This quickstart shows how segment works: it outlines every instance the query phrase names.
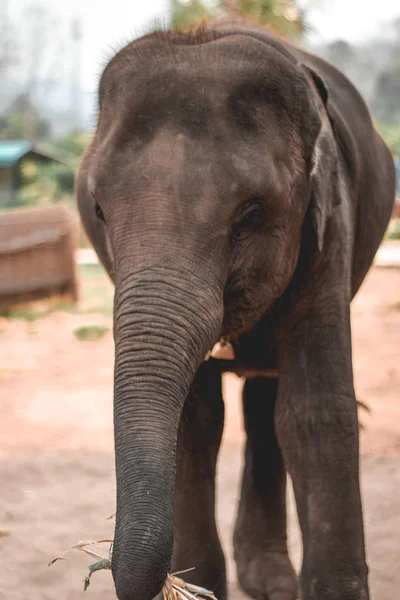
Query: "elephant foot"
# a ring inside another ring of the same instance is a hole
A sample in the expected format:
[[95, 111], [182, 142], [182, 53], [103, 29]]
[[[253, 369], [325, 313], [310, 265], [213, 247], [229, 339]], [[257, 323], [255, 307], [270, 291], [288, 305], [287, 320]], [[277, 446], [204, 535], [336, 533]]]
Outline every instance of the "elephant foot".
[[227, 586], [226, 577], [225, 570], [221, 571], [217, 579], [213, 585], [208, 589], [214, 593], [215, 597], [219, 600], [227, 600]]
[[178, 575], [178, 577], [186, 578], [189, 583], [200, 586], [212, 592], [217, 599], [218, 600], [227, 600], [227, 586], [225, 564], [223, 563], [220, 567], [216, 567], [215, 563], [211, 568], [205, 569], [196, 567], [193, 573]]
[[283, 552], [267, 552], [261, 553], [255, 557], [249, 559], [243, 556], [239, 551], [235, 553], [237, 565], [238, 578], [241, 586], [246, 593], [256, 600], [296, 600], [298, 597], [298, 591], [297, 578], [287, 553]]
[[173, 563], [171, 571], [172, 573], [187, 569], [194, 567], [194, 570], [187, 573], [178, 574], [178, 577], [182, 577], [186, 582], [195, 585], [200, 586], [214, 593], [215, 597], [219, 600], [227, 600], [227, 587], [225, 561], [222, 551], [214, 556], [210, 552], [206, 559], [204, 557], [196, 557], [188, 551], [185, 559], [182, 558]]

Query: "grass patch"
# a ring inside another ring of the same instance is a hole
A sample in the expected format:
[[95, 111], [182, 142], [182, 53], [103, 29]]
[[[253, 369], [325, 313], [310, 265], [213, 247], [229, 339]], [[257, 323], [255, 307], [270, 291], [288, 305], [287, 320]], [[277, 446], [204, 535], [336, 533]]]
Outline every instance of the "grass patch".
[[18, 306], [9, 309], [0, 313], [0, 318], [11, 320], [23, 320], [27, 322], [33, 322], [39, 319], [47, 316], [57, 311], [71, 312], [75, 310], [75, 305], [71, 302], [64, 300], [54, 299], [51, 299]]
[[95, 263], [93, 264], [80, 264], [78, 268], [80, 278], [84, 280], [92, 279], [94, 278], [98, 279], [109, 278], [103, 266], [99, 263]]
[[46, 316], [52, 312], [52, 308], [37, 309], [37, 308], [26, 306], [28, 307], [13, 308], [1, 313], [1, 317], [11, 320], [23, 320], [27, 322], [33, 322], [42, 317]]
[[393, 218], [389, 224], [388, 228], [385, 235], [385, 239], [388, 240], [400, 240], [400, 219], [399, 219], [394, 220]]
[[73, 332], [74, 336], [80, 341], [95, 341], [101, 339], [109, 331], [109, 327], [97, 325], [91, 326], [84, 326], [77, 328]]
[[113, 287], [106, 272], [100, 264], [88, 265], [79, 265], [80, 294], [80, 303], [75, 308], [75, 312], [82, 314], [99, 313], [107, 318], [111, 318], [113, 314]]
[[55, 312], [60, 311], [72, 314], [88, 314], [99, 313], [108, 318], [112, 319], [113, 309], [113, 287], [104, 269], [100, 264], [88, 265], [79, 265], [78, 273], [80, 288], [80, 299], [78, 304], [68, 301], [68, 298], [58, 297], [16, 306], [4, 311], [0, 312], [0, 317], [9, 320], [22, 320], [28, 322], [34, 322]]

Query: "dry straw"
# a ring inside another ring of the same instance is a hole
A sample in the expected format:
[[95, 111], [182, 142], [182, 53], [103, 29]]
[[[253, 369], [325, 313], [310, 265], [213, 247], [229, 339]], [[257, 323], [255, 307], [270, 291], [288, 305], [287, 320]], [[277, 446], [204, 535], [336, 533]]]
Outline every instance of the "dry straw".
[[[188, 570], [177, 572], [172, 574], [168, 574], [162, 590], [163, 600], [217, 600], [212, 591], [186, 582], [177, 576], [193, 570], [189, 568]], [[81, 551], [96, 559], [96, 562], [88, 566], [89, 572], [84, 581], [84, 592], [89, 587], [91, 576], [96, 572], [102, 570], [111, 570], [111, 564], [112, 550], [113, 540], [100, 540], [98, 541], [82, 541], [72, 547], [70, 550], [77, 550]], [[110, 544], [108, 551], [108, 556], [105, 557], [93, 550], [93, 546], [97, 546], [105, 543]], [[66, 560], [64, 557], [68, 550], [60, 556], [49, 562], [48, 567], [60, 560]]]

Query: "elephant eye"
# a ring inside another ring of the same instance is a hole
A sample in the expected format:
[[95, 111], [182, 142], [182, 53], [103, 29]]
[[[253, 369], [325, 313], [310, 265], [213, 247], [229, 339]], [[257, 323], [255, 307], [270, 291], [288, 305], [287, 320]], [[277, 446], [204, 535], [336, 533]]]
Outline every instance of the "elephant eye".
[[100, 206], [96, 201], [95, 204], [95, 211], [97, 218], [101, 220], [105, 223], [105, 220], [103, 212]]
[[240, 212], [234, 222], [232, 234], [234, 239], [239, 239], [244, 237], [255, 230], [259, 228], [265, 219], [265, 204], [263, 200], [259, 198], [254, 198], [246, 204], [246, 205]]

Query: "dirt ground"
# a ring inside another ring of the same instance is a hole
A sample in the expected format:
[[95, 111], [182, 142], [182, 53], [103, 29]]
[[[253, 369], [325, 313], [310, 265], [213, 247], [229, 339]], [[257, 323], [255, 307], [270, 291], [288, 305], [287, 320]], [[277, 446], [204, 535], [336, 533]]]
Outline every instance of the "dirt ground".
[[[89, 589], [83, 597], [82, 584], [90, 558], [78, 552], [72, 552], [67, 560], [46, 568], [47, 562], [80, 540], [112, 537], [114, 523], [107, 519], [115, 510], [115, 492], [112, 423], [113, 343], [111, 330], [99, 341], [79, 341], [73, 333], [77, 327], [91, 325], [111, 325], [110, 315], [85, 310], [74, 314], [57, 311], [37, 320], [1, 320], [0, 328], [0, 600], [66, 600], [84, 598], [115, 599], [110, 572], [96, 573]], [[370, 406], [371, 414], [362, 412], [360, 417], [365, 429], [361, 435], [362, 463], [362, 486], [365, 514], [368, 556], [371, 572], [372, 599], [377, 600], [394, 600], [400, 597], [400, 306], [400, 269], [373, 268], [353, 306], [352, 322], [354, 342], [355, 381], [358, 398]], [[228, 572], [232, 596], [237, 599], [245, 597], [237, 588], [230, 541], [237, 503], [242, 457], [243, 438], [239, 396], [241, 381], [232, 375], [224, 379], [227, 419], [219, 465], [218, 488], [218, 508], [219, 526], [228, 558]], [[291, 492], [289, 496], [290, 548], [295, 564], [299, 566], [301, 547]]]

